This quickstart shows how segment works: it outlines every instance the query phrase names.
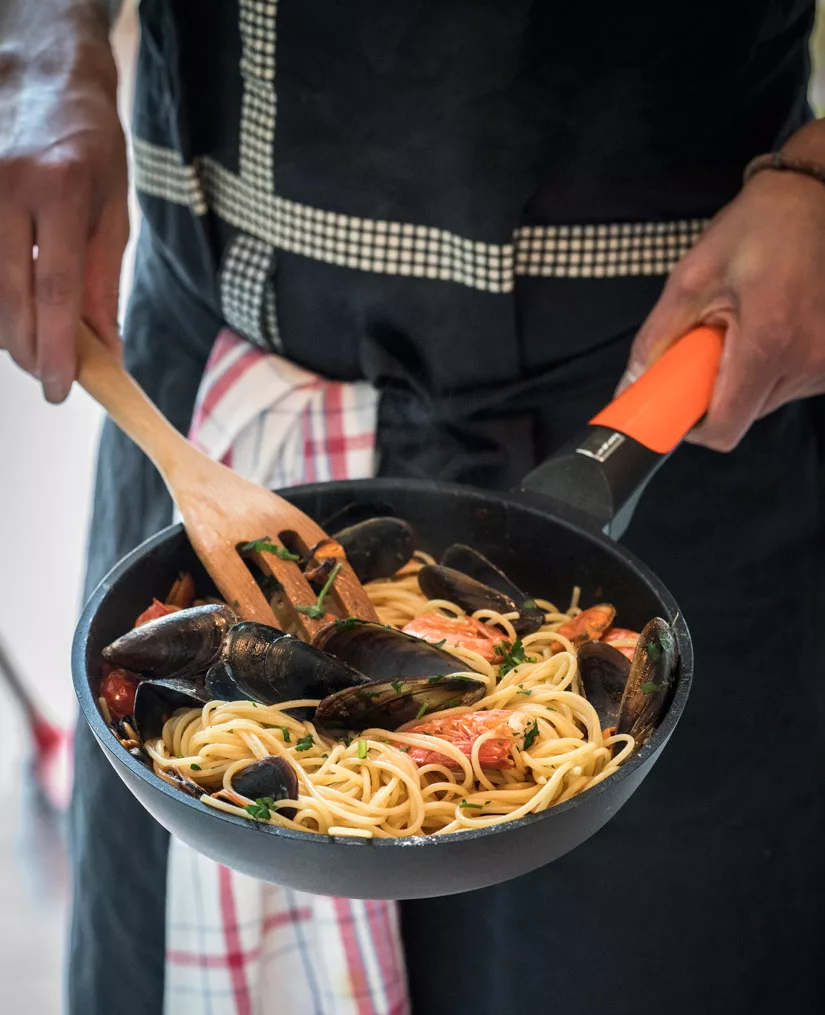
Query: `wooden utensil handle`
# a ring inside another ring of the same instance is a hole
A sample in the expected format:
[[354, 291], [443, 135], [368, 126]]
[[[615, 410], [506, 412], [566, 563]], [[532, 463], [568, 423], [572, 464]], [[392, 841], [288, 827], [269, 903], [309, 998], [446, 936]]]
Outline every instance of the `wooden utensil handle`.
[[113, 420], [151, 459], [163, 476], [167, 478], [174, 463], [192, 452], [192, 447], [159, 411], [117, 358], [82, 321], [77, 331], [78, 382], [108, 413]]

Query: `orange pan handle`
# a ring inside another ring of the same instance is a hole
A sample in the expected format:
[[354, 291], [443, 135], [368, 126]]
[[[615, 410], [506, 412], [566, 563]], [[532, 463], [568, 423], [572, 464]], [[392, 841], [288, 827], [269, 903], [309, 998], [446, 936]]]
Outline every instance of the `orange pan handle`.
[[688, 333], [674, 345], [634, 383], [590, 420], [590, 425], [606, 427], [626, 435], [658, 454], [669, 454], [701, 419], [709, 407], [719, 367], [723, 346], [723, 334], [719, 329], [703, 326]]
[[650, 478], [707, 411], [711, 401], [724, 344], [723, 332], [705, 325], [689, 332], [656, 361], [640, 378], [600, 412], [580, 434], [525, 477], [520, 486], [520, 494], [580, 526], [600, 530], [618, 539], [628, 524], [639, 497]]

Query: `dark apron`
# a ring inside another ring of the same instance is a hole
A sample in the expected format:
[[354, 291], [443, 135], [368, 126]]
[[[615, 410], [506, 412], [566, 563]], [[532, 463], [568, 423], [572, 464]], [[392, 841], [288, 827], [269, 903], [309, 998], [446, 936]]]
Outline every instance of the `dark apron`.
[[[823, 553], [818, 402], [789, 406], [757, 424], [730, 456], [684, 446], [650, 484], [624, 542], [661, 574], [683, 607], [695, 638], [697, 677], [687, 713], [658, 766], [624, 810], [592, 840], [551, 866], [496, 888], [443, 899], [402, 903], [402, 925], [415, 1015], [513, 1015], [538, 1003], [574, 1015], [605, 1011], [621, 1015], [720, 1015], [818, 1011], [825, 986], [822, 957], [825, 940], [825, 816], [822, 769], [823, 689], [820, 627]], [[69, 984], [72, 1015], [143, 1015], [162, 1011], [167, 835], [127, 792], [82, 724], [78, 727], [74, 831], [75, 902]], [[626, 361], [631, 334], [614, 333], [607, 313], [600, 344], [506, 390], [435, 404], [401, 383], [386, 360], [374, 365], [386, 388], [381, 404], [379, 438], [383, 475], [429, 476], [505, 488], [585, 421], [609, 397]], [[181, 285], [144, 234], [127, 326], [126, 364], [179, 429], [186, 430], [201, 371], [220, 322]], [[89, 590], [123, 554], [171, 520], [171, 505], [158, 476], [138, 450], [107, 423], [102, 441], [90, 547]], [[552, 341], [554, 324], [547, 320], [543, 340]]]

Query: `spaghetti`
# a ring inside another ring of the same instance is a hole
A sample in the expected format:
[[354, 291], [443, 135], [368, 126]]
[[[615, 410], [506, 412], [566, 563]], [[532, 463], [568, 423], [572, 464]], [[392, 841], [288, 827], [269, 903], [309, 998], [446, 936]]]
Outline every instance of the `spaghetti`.
[[[633, 736], [603, 731], [596, 710], [581, 693], [575, 645], [558, 629], [581, 614], [576, 589], [566, 611], [545, 600], [534, 600], [544, 614], [544, 625], [520, 641], [512, 624], [518, 615], [479, 609], [470, 617], [491, 630], [498, 649], [492, 662], [469, 647], [443, 646], [466, 665], [466, 673], [486, 683], [486, 695], [473, 706], [448, 708], [405, 724], [396, 730], [364, 729], [357, 738], [334, 736], [288, 714], [289, 709], [318, 705], [318, 700], [300, 699], [269, 706], [247, 701], [211, 701], [202, 708], [178, 709], [164, 724], [161, 736], [143, 744], [158, 775], [190, 780], [204, 792], [200, 800], [214, 808], [288, 828], [331, 835], [385, 838], [446, 833], [504, 823], [544, 810], [594, 786], [615, 772], [634, 750]], [[419, 587], [417, 571], [431, 559], [420, 553], [394, 576], [365, 586], [382, 622], [400, 628], [430, 613], [446, 618], [466, 618], [463, 609], [447, 600], [428, 600]], [[249, 764], [275, 754], [290, 763], [298, 778], [298, 800], [245, 799], [233, 786], [233, 778]]]

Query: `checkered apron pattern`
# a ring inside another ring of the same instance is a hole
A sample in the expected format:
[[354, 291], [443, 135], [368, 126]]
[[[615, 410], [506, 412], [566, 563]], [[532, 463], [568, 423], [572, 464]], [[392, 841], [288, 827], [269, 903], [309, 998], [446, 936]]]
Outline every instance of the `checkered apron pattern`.
[[[315, 896], [256, 881], [203, 857], [173, 837], [170, 841], [166, 911], [165, 1015], [409, 1015], [409, 1004], [396, 904]], [[314, 481], [366, 478], [374, 474], [378, 393], [367, 383], [333, 383], [253, 346], [228, 330], [217, 337], [199, 392], [189, 437], [201, 450], [269, 489]]]

